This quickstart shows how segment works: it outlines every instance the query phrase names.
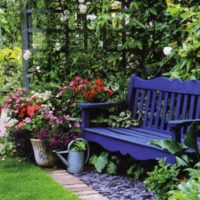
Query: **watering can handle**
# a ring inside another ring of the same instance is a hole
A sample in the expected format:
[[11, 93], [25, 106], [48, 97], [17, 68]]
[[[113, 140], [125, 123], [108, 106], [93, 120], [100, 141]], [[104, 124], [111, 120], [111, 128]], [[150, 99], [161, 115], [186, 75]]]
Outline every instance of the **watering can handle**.
[[88, 142], [84, 139], [82, 138], [78, 138], [76, 139], [71, 141], [68, 145], [68, 151], [69, 151], [72, 144], [76, 141], [80, 140], [85, 142], [86, 144], [87, 151], [87, 155], [85, 161], [86, 164], [89, 158], [90, 150]]

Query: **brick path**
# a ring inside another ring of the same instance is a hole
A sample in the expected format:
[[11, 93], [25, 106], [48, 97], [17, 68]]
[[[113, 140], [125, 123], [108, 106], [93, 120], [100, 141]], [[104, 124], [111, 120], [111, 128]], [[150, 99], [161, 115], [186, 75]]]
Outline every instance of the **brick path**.
[[57, 182], [63, 186], [65, 188], [71, 191], [76, 195], [82, 200], [108, 200], [108, 198], [104, 197], [77, 178], [71, 175], [64, 170], [60, 170], [46, 169], [45, 171]]

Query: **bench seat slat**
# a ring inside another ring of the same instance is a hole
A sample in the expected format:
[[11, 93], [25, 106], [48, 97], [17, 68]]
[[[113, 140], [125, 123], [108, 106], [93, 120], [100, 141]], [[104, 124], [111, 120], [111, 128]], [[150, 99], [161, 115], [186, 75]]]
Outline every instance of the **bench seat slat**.
[[[164, 134], [163, 133], [163, 137], [158, 138], [158, 136], [155, 136], [149, 137], [149, 134], [146, 134], [146, 138], [143, 132], [143, 136], [137, 133], [139, 132], [135, 131], [132, 131], [132, 132], [130, 135], [125, 127], [122, 131], [122, 129], [116, 129], [118, 128], [113, 129], [116, 131], [111, 130], [107, 128], [86, 128], [85, 130], [86, 132], [90, 132], [102, 135], [109, 137], [110, 137], [122, 140], [128, 142], [132, 143], [136, 143], [147, 146], [152, 146], [150, 147], [156, 148], [158, 148], [154, 146], [147, 143], [153, 139], [169, 139], [169, 136]], [[130, 129], [129, 131], [131, 131]]]
[[171, 139], [172, 137], [170, 135], [166, 134], [162, 134], [151, 132], [151, 134], [149, 134], [149, 132], [144, 129], [142, 129], [143, 131], [135, 129], [123, 128], [107, 128], [107, 129], [112, 131], [118, 133], [126, 135], [135, 136], [133, 137], [143, 138], [151, 140], [152, 136], [155, 139], [160, 139], [160, 140], [164, 138], [165, 139]]

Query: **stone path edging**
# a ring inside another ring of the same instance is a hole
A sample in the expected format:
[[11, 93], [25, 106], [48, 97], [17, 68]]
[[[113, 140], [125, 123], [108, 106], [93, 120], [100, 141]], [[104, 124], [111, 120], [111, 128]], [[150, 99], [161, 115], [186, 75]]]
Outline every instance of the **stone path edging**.
[[108, 198], [104, 197], [100, 194], [91, 188], [82, 181], [66, 172], [65, 170], [61, 170], [45, 169], [45, 170], [54, 180], [60, 184], [65, 188], [69, 190], [79, 197], [82, 200], [108, 200]]

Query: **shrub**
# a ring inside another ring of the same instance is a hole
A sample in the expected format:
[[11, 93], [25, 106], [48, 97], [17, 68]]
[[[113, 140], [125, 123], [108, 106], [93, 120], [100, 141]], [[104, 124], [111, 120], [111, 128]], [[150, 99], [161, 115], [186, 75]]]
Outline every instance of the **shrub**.
[[196, 166], [196, 168], [190, 168], [186, 170], [189, 172], [189, 179], [183, 179], [183, 181], [179, 184], [177, 189], [173, 191], [170, 192], [171, 196], [170, 195], [169, 200], [196, 200], [200, 199], [200, 186], [199, 188], [200, 182], [200, 164], [199, 162]]
[[171, 165], [165, 164], [165, 163], [162, 159], [161, 161], [160, 159], [158, 167], [157, 165], [152, 172], [149, 172], [144, 182], [150, 190], [155, 192], [156, 193], [159, 200], [167, 200], [169, 196], [168, 192], [171, 190], [176, 189], [177, 187], [178, 182], [177, 177], [179, 173], [179, 170], [176, 165]]
[[21, 49], [17, 47], [13, 47], [15, 48], [5, 48], [1, 50], [0, 51], [0, 78], [1, 76], [0, 83], [0, 88], [4, 88], [2, 89], [9, 92], [13, 87], [13, 84], [15, 87], [20, 86], [21, 82], [22, 72], [22, 66]]
[[21, 157], [28, 159], [33, 160], [33, 151], [32, 146], [30, 140], [31, 136], [32, 138], [32, 133], [30, 131], [21, 129], [10, 129], [8, 135], [8, 141], [12, 142], [14, 146], [15, 151], [14, 154]]

